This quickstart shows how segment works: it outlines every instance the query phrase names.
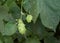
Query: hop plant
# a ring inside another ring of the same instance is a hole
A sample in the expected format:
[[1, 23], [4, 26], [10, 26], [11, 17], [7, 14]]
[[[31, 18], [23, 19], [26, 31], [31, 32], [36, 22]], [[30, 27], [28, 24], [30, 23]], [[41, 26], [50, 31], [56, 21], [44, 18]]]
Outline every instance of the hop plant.
[[18, 27], [19, 33], [23, 34], [22, 35], [26, 33], [26, 29], [25, 25], [21, 19], [19, 19], [18, 22]]
[[33, 15], [27, 15], [26, 20], [29, 24], [31, 22], [33, 17], [31, 16]]

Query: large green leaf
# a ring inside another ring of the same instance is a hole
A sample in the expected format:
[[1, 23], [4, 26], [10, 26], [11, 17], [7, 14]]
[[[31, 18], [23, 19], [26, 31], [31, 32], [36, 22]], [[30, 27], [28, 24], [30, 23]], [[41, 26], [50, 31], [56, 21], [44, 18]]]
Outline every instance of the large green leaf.
[[[33, 21], [35, 22], [39, 14], [40, 11], [40, 17], [42, 22], [44, 26], [51, 29], [55, 31], [56, 27], [57, 26], [59, 22], [59, 19], [60, 15], [59, 17], [60, 13], [59, 15], [60, 9], [59, 1], [60, 2], [59, 0], [56, 1], [52, 0], [54, 1], [50, 0], [51, 1], [45, 0], [25, 0], [23, 4], [24, 9], [32, 15], [33, 15]], [[53, 2], [54, 2], [54, 3], [53, 4]], [[56, 5], [56, 3], [57, 3], [57, 4]]]
[[48, 0], [50, 1], [46, 0], [40, 0], [40, 17], [42, 22], [44, 26], [53, 30], [56, 31], [56, 28], [59, 22], [59, 16], [60, 14], [58, 14], [58, 11], [60, 11], [60, 4], [59, 6], [60, 0]]
[[12, 35], [16, 32], [17, 28], [16, 24], [15, 23], [7, 22], [9, 23], [5, 24], [5, 27], [2, 33], [4, 35]]
[[22, 3], [24, 8], [27, 12], [33, 16], [33, 22], [35, 23], [37, 19], [40, 12], [39, 4], [39, 0], [24, 0], [24, 3]]

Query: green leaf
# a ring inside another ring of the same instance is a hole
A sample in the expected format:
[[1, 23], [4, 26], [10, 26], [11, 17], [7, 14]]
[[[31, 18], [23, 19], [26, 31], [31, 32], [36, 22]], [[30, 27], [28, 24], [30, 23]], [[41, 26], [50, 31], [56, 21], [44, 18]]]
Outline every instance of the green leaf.
[[16, 0], [7, 0], [5, 4], [9, 7], [11, 6], [11, 4]]
[[4, 6], [0, 6], [0, 31], [1, 33], [4, 29], [4, 21], [2, 20], [10, 21], [8, 20], [12, 19], [11, 14], [8, 14], [8, 9], [5, 9], [8, 7]]
[[2, 33], [4, 35], [12, 35], [16, 32], [17, 28], [15, 23], [8, 22], [5, 26], [5, 27]]
[[10, 8], [10, 13], [12, 14], [13, 18], [18, 19], [16, 18], [20, 18], [20, 13], [21, 15], [20, 10], [20, 9], [15, 2], [13, 2], [10, 7], [9, 10]]
[[7, 6], [8, 6], [9, 11], [12, 15], [14, 19], [20, 18], [20, 13], [21, 15], [20, 10], [20, 8], [18, 6], [15, 2], [15, 0], [7, 0], [5, 4]]
[[0, 34], [0, 43], [3, 43], [3, 37], [1, 33]]
[[31, 38], [27, 39], [25, 43], [40, 43], [39, 39], [34, 38]]
[[10, 20], [8, 19], [12, 18], [11, 14], [8, 13], [8, 10], [10, 10], [6, 8], [8, 8], [5, 4], [4, 6], [0, 6], [0, 20], [5, 19], [6, 20]]
[[52, 36], [49, 36], [44, 39], [44, 43], [57, 43], [57, 39], [56, 38]]
[[[44, 26], [53, 30], [54, 31], [56, 31], [56, 28], [59, 22], [59, 16], [57, 15], [60, 15], [60, 14], [57, 14], [57, 13], [60, 9], [60, 4], [59, 6], [60, 1], [58, 0], [55, 1], [51, 0], [47, 1], [49, 0], [40, 0], [40, 17], [42, 22]], [[57, 2], [56, 3], [56, 1], [57, 1]], [[53, 4], [53, 2], [54, 2], [54, 3]], [[55, 5], [56, 5], [56, 6], [55, 7]]]
[[60, 11], [57, 12], [59, 13], [57, 13], [59, 17], [60, 20]]
[[0, 0], [0, 5], [5, 4], [3, 3], [7, 0]]
[[0, 39], [0, 43], [3, 43], [2, 39], [1, 41]]
[[13, 39], [10, 37], [4, 37], [4, 43], [13, 43]]
[[2, 20], [0, 20], [0, 31], [1, 33], [4, 28], [4, 25]]
[[40, 11], [39, 4], [39, 0], [24, 0], [23, 4], [22, 2], [24, 8], [29, 14], [33, 16], [33, 22], [35, 23], [39, 15]]

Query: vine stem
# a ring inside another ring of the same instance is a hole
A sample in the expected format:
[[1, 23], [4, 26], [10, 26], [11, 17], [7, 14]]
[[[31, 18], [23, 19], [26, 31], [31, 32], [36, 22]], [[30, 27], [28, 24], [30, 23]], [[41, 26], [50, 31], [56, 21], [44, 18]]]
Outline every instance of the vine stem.
[[[24, 12], [22, 12], [23, 0], [21, 2], [21, 14], [20, 19], [22, 19], [22, 15], [24, 15], [22, 13]], [[27, 41], [29, 39], [24, 35], [24, 37]]]
[[22, 12], [23, 0], [21, 2], [21, 14], [20, 18], [22, 19]]
[[27, 41], [29, 39], [27, 37], [24, 33], [24, 37]]

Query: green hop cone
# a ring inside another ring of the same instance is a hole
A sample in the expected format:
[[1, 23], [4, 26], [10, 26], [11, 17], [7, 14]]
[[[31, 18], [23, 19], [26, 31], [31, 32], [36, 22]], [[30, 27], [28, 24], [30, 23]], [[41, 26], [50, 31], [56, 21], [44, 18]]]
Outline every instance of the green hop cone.
[[26, 30], [25, 25], [21, 19], [19, 19], [18, 22], [18, 26], [19, 34], [20, 32], [23, 36], [26, 32]]
[[31, 22], [33, 17], [31, 16], [33, 15], [27, 15], [26, 20], [29, 24]]

